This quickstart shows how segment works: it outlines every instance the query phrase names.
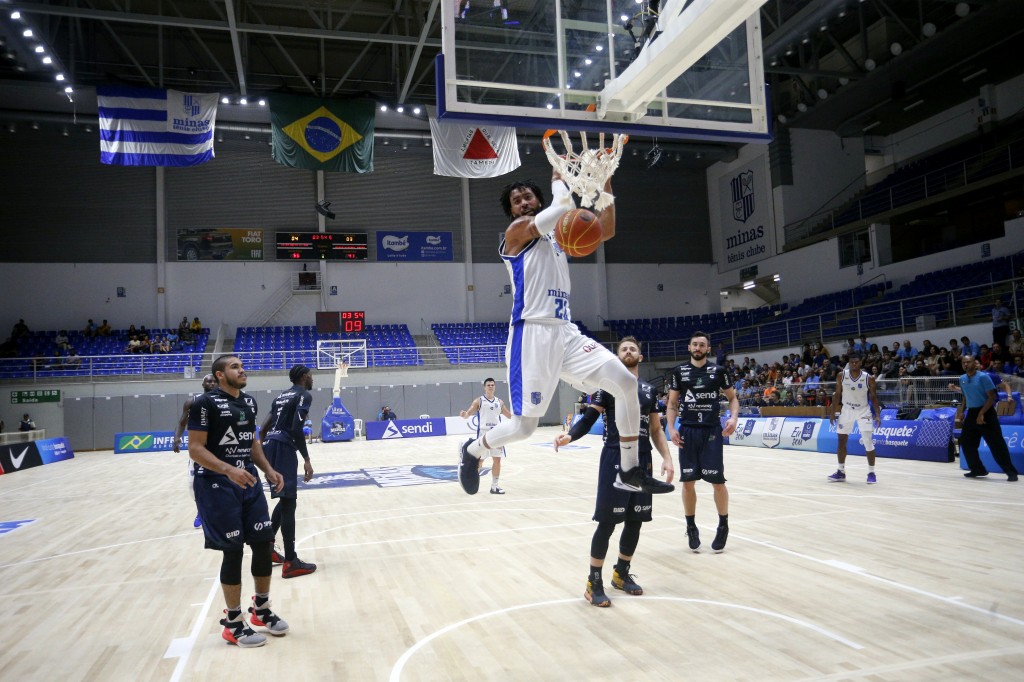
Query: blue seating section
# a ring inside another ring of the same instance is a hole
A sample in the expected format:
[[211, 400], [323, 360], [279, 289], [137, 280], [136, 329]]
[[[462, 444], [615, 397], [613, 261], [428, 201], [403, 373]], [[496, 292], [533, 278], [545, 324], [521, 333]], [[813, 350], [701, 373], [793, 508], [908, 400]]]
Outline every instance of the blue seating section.
[[[183, 345], [180, 351], [168, 354], [128, 354], [124, 352], [128, 342], [127, 330], [115, 330], [108, 336], [87, 337], [77, 330], [67, 331], [69, 345], [77, 350], [82, 359], [80, 367], [76, 369], [59, 368], [68, 353], [57, 347], [54, 341], [58, 330], [35, 331], [17, 341], [18, 359], [0, 359], [0, 379], [13, 379], [37, 377], [76, 377], [154, 374], [183, 374], [186, 367], [200, 366], [209, 336], [209, 329], [204, 329], [194, 336], [193, 343]], [[168, 334], [171, 329], [148, 329], [150, 339]]]
[[[450, 364], [503, 363], [508, 333], [509, 322], [489, 322], [487, 323], [434, 323], [431, 327]], [[594, 338], [594, 336], [581, 321], [573, 321], [584, 335]]]
[[674, 355], [684, 353], [688, 344], [690, 333], [699, 330], [704, 331], [712, 335], [713, 340], [719, 338], [719, 333], [753, 326], [773, 317], [788, 308], [787, 303], [753, 310], [688, 316], [643, 319], [608, 320], [606, 324], [616, 337], [620, 338], [631, 335], [639, 339], [643, 345], [643, 352], [651, 356]]
[[298, 363], [313, 366], [317, 365], [316, 348], [318, 340], [367, 340], [367, 367], [415, 366], [424, 364], [416, 348], [415, 342], [407, 326], [403, 324], [367, 325], [361, 333], [317, 333], [315, 326], [238, 327], [236, 331], [234, 350], [243, 360], [248, 370], [285, 370]]

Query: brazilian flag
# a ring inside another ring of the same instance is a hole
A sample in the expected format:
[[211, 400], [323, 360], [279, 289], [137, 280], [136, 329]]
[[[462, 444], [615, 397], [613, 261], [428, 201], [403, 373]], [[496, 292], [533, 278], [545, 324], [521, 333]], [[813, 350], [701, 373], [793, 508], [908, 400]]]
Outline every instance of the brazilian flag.
[[342, 172], [366, 173], [373, 171], [373, 144], [376, 104], [367, 100], [325, 100], [320, 98], [272, 94], [269, 98], [272, 124], [272, 156], [278, 162], [286, 166], [303, 169]]

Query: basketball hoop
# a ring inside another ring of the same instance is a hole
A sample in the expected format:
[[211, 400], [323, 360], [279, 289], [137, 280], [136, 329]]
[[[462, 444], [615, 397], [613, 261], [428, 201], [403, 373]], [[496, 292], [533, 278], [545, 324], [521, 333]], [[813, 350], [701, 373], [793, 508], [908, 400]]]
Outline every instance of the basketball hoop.
[[[574, 150], [570, 135], [565, 131], [548, 130], [542, 140], [542, 146], [551, 165], [560, 175], [572, 192], [580, 197], [582, 207], [592, 207], [599, 211], [613, 203], [614, 196], [604, 191], [605, 183], [618, 167], [624, 145], [628, 140], [628, 135], [620, 134], [613, 135], [611, 147], [605, 147], [605, 133], [600, 133], [597, 149], [588, 148], [587, 135], [585, 131], [580, 132], [581, 149], [578, 153]], [[565, 155], [558, 154], [550, 140], [556, 132], [560, 134], [565, 150]]]

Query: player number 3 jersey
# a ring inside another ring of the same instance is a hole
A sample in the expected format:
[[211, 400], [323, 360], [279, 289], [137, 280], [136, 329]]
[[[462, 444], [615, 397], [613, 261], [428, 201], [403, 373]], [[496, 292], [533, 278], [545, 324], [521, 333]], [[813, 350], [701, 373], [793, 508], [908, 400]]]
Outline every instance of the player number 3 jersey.
[[677, 367], [672, 373], [669, 389], [679, 392], [681, 422], [687, 425], [717, 426], [720, 422], [720, 395], [722, 390], [729, 388], [727, 373], [719, 365], [706, 364], [702, 367], [697, 367], [688, 362]]

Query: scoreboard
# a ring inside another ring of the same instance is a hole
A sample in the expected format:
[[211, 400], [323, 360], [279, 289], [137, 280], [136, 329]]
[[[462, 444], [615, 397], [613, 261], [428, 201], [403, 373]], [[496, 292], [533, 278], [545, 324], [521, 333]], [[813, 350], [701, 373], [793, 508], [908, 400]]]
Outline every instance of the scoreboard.
[[299, 232], [276, 232], [276, 256], [278, 260], [341, 260], [366, 261], [368, 256], [368, 233]]

